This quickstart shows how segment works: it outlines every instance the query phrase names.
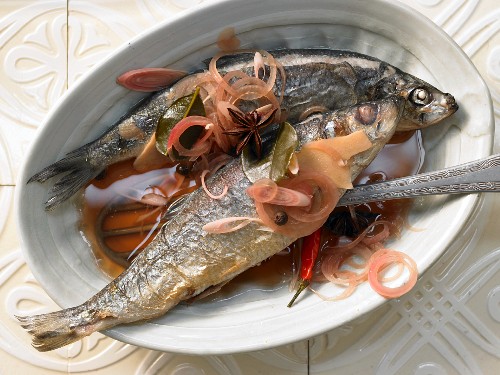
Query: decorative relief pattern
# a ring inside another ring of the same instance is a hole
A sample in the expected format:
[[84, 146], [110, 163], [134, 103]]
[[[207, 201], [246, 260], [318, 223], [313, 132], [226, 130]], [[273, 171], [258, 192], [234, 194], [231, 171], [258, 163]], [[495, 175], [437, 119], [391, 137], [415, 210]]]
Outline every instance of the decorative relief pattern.
[[205, 375], [208, 373], [212, 373], [220, 375], [242, 375], [244, 373], [232, 356], [207, 356], [202, 358], [198, 361], [193, 361], [193, 357], [183, 356], [178, 356], [173, 354], [150, 351], [136, 370], [135, 375], [154, 375], [158, 374], [185, 375]]
[[[364, 359], [368, 362], [380, 357], [376, 374], [391, 374], [410, 373], [411, 362], [418, 361], [413, 373], [430, 374], [447, 373], [451, 370], [460, 374], [481, 374], [484, 368], [472, 353], [470, 346], [474, 346], [482, 351], [500, 359], [500, 316], [498, 312], [500, 303], [500, 249], [495, 250], [472, 262], [473, 254], [478, 238], [478, 234], [475, 228], [470, 227], [466, 231], [460, 243], [453, 247], [444, 255], [444, 259], [430, 269], [411, 292], [399, 299], [391, 302], [371, 320], [372, 324], [365, 334], [341, 355], [319, 363], [318, 368], [333, 371], [342, 367], [354, 366]], [[484, 290], [488, 291], [486, 302], [491, 321], [480, 314], [474, 298]], [[341, 329], [320, 337], [323, 342], [331, 342], [329, 350], [335, 347], [338, 339], [347, 330]], [[324, 352], [310, 351], [311, 359], [324, 355]], [[384, 348], [385, 353], [381, 357], [374, 356], [378, 348]], [[418, 363], [419, 353], [426, 352], [425, 362]]]
[[66, 63], [64, 58], [66, 49], [66, 15], [61, 13], [50, 22], [46, 21], [40, 22], [33, 32], [26, 35], [23, 44], [13, 48], [8, 52], [4, 62], [4, 66], [10, 79], [21, 86], [28, 100], [36, 106], [37, 112], [46, 113], [50, 107], [64, 92], [66, 88], [65, 75], [59, 73], [66, 70]]
[[[25, 153], [27, 145], [49, 109], [62, 94], [66, 88], [64, 71], [66, 71], [65, 10], [61, 1], [52, 1], [45, 4], [36, 3], [32, 6], [24, 8], [6, 17], [0, 18], [0, 58], [1, 63], [0, 76], [2, 83], [0, 87], [0, 150], [0, 184], [14, 184], [18, 168]], [[16, 129], [15, 136], [11, 130]]]
[[[65, 39], [66, 21], [65, 10], [56, 6], [50, 10], [50, 17], [38, 6], [24, 8], [24, 12], [17, 12], [15, 17], [5, 17], [0, 22], [0, 47], [7, 51], [3, 60], [3, 72], [6, 80], [2, 86], [1, 98], [6, 101], [7, 106], [0, 106], [0, 112], [7, 117], [19, 120], [31, 126], [37, 126], [50, 108], [66, 89], [65, 74], [59, 74], [66, 71], [66, 43]], [[7, 84], [18, 89], [17, 96], [10, 95], [6, 88]], [[9, 45], [20, 35], [24, 35], [21, 44]], [[43, 14], [47, 18], [38, 20]], [[22, 119], [18, 114], [22, 112]], [[12, 111], [13, 107], [18, 111]]]
[[[0, 349], [14, 356], [39, 367], [58, 371], [85, 372], [95, 370], [112, 364], [126, 357], [136, 350], [136, 347], [110, 339], [99, 333], [91, 335], [83, 340], [48, 354], [39, 352], [29, 346], [29, 338], [15, 322], [14, 315], [31, 315], [49, 312], [58, 308], [54, 303], [43, 291], [25, 266], [25, 262], [19, 250], [3, 256], [0, 260], [0, 290], [9, 289], [5, 301], [5, 309], [12, 322], [0, 321]], [[11, 283], [15, 275], [18, 280], [20, 275], [24, 275], [21, 282]], [[16, 327], [11, 330], [10, 326]]]
[[[498, 45], [500, 41], [500, 8], [497, 6], [485, 12], [478, 14], [478, 8], [486, 2], [477, 0], [458, 0], [454, 1], [448, 1], [446, 7], [441, 11], [435, 17], [431, 17], [435, 23], [443, 28], [463, 49], [472, 59], [482, 49], [489, 47], [491, 41], [496, 41], [498, 47], [492, 47], [485, 61], [486, 65], [483, 76], [487, 81], [491, 80], [489, 87], [493, 99], [496, 118], [496, 123], [500, 124], [500, 53]], [[492, 46], [496, 46], [493, 42]]]

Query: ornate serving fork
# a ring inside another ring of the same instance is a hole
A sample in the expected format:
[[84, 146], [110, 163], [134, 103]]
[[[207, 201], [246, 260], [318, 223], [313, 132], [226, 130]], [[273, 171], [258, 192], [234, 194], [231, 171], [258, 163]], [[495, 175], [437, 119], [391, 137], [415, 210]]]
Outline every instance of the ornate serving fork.
[[357, 186], [353, 189], [347, 191], [339, 201], [338, 205], [344, 205], [359, 204], [369, 202], [414, 197], [428, 195], [451, 194], [467, 194], [485, 192], [495, 192], [500, 191], [500, 154], [497, 154], [474, 161], [440, 170], [382, 182]]

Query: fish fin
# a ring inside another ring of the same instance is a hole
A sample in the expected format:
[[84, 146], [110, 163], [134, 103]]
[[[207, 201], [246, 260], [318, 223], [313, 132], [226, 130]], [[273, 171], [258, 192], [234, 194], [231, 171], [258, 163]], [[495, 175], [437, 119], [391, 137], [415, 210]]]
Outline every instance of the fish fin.
[[62, 159], [50, 165], [34, 175], [28, 181], [28, 183], [35, 182], [43, 182], [59, 174], [69, 172], [59, 180], [55, 184], [49, 191], [49, 197], [45, 204], [45, 209], [50, 210], [68, 199], [84, 186], [90, 180], [99, 174], [101, 170], [90, 164], [87, 157], [87, 144], [69, 153]]
[[76, 326], [71, 321], [82, 311], [81, 306], [72, 308], [58, 311], [46, 314], [32, 316], [16, 317], [19, 321], [22, 327], [28, 331], [33, 336], [32, 341], [32, 346], [42, 352], [53, 350], [75, 342], [89, 335], [95, 331], [92, 326], [86, 323]]

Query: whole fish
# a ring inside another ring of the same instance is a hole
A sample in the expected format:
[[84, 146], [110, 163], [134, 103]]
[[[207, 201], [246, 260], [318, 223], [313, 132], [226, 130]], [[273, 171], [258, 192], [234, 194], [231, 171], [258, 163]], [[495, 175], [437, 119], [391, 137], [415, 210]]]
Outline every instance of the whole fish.
[[[352, 52], [324, 49], [305, 49], [303, 50], [278, 50], [270, 52], [284, 68], [286, 79], [282, 109], [287, 113], [289, 122], [296, 123], [301, 115], [309, 108], [318, 106], [330, 111], [369, 100], [377, 100], [396, 94], [406, 99], [403, 116], [398, 130], [422, 128], [435, 123], [447, 117], [459, 109], [452, 95], [444, 93], [427, 83], [387, 63], [368, 56]], [[206, 69], [189, 75], [167, 88], [153, 95], [133, 109], [99, 138], [69, 153], [62, 159], [50, 165], [30, 178], [28, 182], [43, 182], [59, 174], [66, 173], [50, 190], [45, 209], [50, 210], [69, 198], [93, 178], [97, 176], [109, 165], [139, 155], [154, 133], [159, 118], [176, 99], [192, 93], [197, 84], [210, 74]], [[220, 71], [247, 70], [252, 69], [254, 56], [250, 52], [222, 57], [217, 65]], [[283, 83], [279, 74], [274, 89], [277, 96], [281, 90]]]
[[[219, 200], [211, 199], [202, 188], [190, 194], [183, 203], [179, 213], [163, 226], [155, 238], [124, 272], [94, 296], [79, 306], [51, 313], [36, 316], [18, 317], [23, 327], [33, 335], [33, 346], [40, 351], [52, 350], [78, 340], [96, 331], [105, 330], [117, 325], [148, 320], [161, 316], [182, 301], [194, 297], [207, 289], [224, 283], [251, 267], [255, 266], [292, 243], [296, 239], [278, 233], [260, 230], [258, 225], [252, 224], [235, 232], [220, 234], [209, 234], [201, 228], [206, 224], [222, 218], [238, 216], [258, 217], [254, 203], [245, 191], [252, 184], [243, 172], [241, 158], [236, 158], [207, 181], [207, 187], [213, 192], [220, 192], [226, 184], [229, 188], [228, 194]], [[371, 162], [377, 153], [394, 133], [403, 110], [404, 99], [395, 96], [375, 102], [368, 102], [330, 113], [315, 115], [296, 125], [299, 142], [299, 147], [307, 142], [363, 130], [373, 144], [372, 148], [355, 156], [352, 161], [352, 179]]]

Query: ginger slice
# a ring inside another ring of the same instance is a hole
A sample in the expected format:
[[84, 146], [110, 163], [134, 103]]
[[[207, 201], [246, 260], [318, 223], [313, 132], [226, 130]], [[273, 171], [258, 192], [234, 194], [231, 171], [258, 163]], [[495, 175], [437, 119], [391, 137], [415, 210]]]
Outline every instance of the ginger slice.
[[351, 170], [348, 162], [351, 157], [370, 148], [373, 145], [364, 132], [360, 130], [349, 135], [330, 139], [324, 139], [307, 143], [297, 155], [299, 167], [301, 171], [315, 171], [323, 173], [332, 179], [333, 182], [340, 188], [349, 189], [353, 188], [351, 177]]
[[145, 146], [141, 153], [137, 156], [133, 163], [133, 168], [139, 172], [143, 172], [148, 170], [157, 168], [162, 167], [168, 164], [169, 158], [159, 152], [156, 147], [156, 138], [154, 133], [151, 138]]

